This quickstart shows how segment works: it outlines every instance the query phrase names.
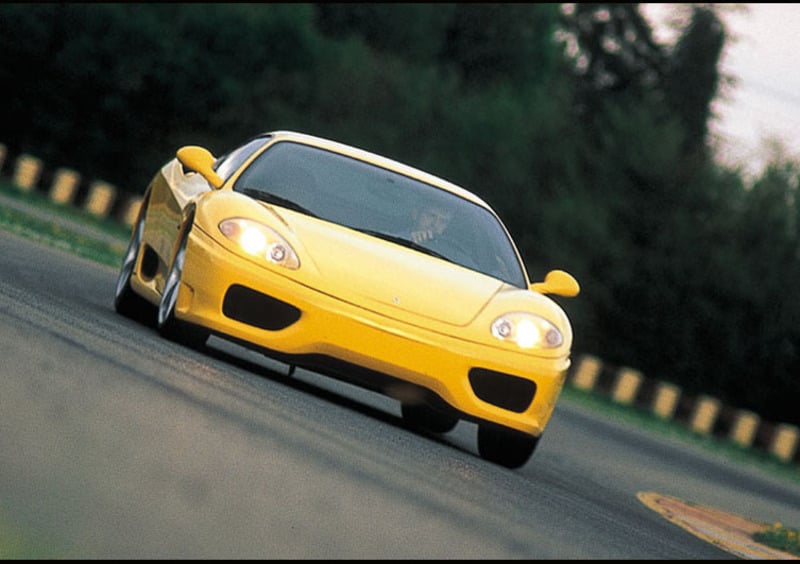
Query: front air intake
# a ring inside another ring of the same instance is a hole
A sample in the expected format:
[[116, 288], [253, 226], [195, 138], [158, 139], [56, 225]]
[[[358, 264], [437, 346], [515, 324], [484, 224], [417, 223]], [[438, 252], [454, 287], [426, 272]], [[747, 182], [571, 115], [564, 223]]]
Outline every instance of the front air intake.
[[525, 411], [530, 406], [536, 392], [536, 386], [535, 382], [522, 378], [482, 368], [472, 368], [469, 372], [469, 381], [472, 388], [477, 397], [486, 402], [510, 411], [520, 413]]
[[222, 309], [224, 315], [237, 321], [262, 329], [274, 331], [286, 328], [298, 320], [302, 312], [296, 307], [277, 299], [240, 285], [232, 285], [226, 292]]

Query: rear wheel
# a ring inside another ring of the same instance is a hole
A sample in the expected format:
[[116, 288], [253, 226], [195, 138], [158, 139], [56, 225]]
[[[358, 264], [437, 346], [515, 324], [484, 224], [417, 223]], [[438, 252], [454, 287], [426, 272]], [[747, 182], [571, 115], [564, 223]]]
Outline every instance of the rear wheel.
[[457, 424], [459, 419], [454, 415], [436, 410], [426, 404], [414, 403], [401, 403], [401, 411], [403, 419], [408, 425], [416, 429], [438, 433], [446, 433], [453, 429]]
[[115, 288], [114, 308], [117, 313], [142, 323], [152, 325], [154, 318], [154, 306], [134, 292], [130, 283], [137, 261], [142, 242], [145, 223], [145, 210], [147, 204], [145, 200], [141, 206], [130, 241], [125, 252]]
[[514, 430], [493, 425], [479, 424], [478, 429], [478, 450], [481, 457], [486, 460], [508, 468], [518, 468], [524, 465], [533, 453], [541, 437], [536, 437]]
[[181, 236], [166, 279], [158, 309], [157, 318], [157, 329], [162, 336], [171, 340], [193, 348], [201, 348], [205, 343], [209, 335], [208, 331], [195, 325], [176, 319], [175, 312], [179, 294], [186, 253], [186, 248], [192, 223], [188, 223]]

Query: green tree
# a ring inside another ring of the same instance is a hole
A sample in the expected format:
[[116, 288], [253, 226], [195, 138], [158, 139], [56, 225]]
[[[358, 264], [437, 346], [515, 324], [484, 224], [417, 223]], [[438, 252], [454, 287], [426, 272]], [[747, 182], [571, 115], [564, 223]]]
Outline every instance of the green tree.
[[580, 105], [578, 109], [582, 115], [589, 115], [600, 110], [600, 106], [620, 94], [633, 101], [648, 92], [659, 91], [662, 84], [666, 59], [666, 49], [654, 40], [651, 27], [641, 14], [637, 3], [578, 3], [569, 5], [562, 18], [562, 37], [567, 45], [567, 54], [572, 62], [572, 70], [579, 79], [576, 83]]
[[429, 3], [326, 3], [314, 4], [316, 14], [315, 21], [320, 32], [325, 36], [339, 40], [357, 37], [381, 54], [390, 54], [412, 63], [428, 64], [435, 59], [445, 46], [446, 30], [457, 4]]
[[493, 83], [510, 83], [516, 86], [530, 82], [547, 82], [558, 62], [557, 53], [553, 48], [553, 35], [558, 18], [558, 4], [494, 3], [461, 3], [455, 5], [446, 33], [446, 40], [440, 54], [442, 64], [454, 67], [469, 86], [480, 89]]
[[736, 375], [725, 392], [736, 402], [761, 412], [768, 408], [770, 415], [780, 421], [800, 423], [794, 399], [800, 390], [797, 374], [800, 367], [800, 331], [797, 326], [800, 315], [800, 301], [793, 290], [800, 282], [800, 240], [798, 198], [798, 188], [800, 184], [800, 163], [780, 159], [770, 162], [759, 179], [745, 191], [734, 232], [729, 233], [733, 257], [719, 281], [729, 295], [735, 295], [728, 311], [720, 311], [718, 320], [735, 314], [725, 329], [731, 337], [717, 359], [730, 375]]
[[707, 144], [708, 125], [712, 116], [711, 103], [717, 96], [721, 79], [718, 64], [726, 38], [724, 26], [713, 9], [705, 6], [695, 6], [689, 26], [676, 45], [667, 62], [664, 79], [664, 89], [667, 102], [672, 110], [682, 122], [687, 133], [685, 150], [690, 154], [699, 150], [705, 151]]
[[[313, 68], [317, 37], [312, 25], [313, 10], [310, 5], [254, 4], [3, 4], [0, 8], [0, 69], [18, 86], [8, 92], [8, 101], [0, 110], [0, 131], [5, 141], [48, 161], [88, 171], [131, 191], [142, 190], [166, 155], [182, 143], [208, 141], [219, 134], [210, 129], [210, 122], [224, 122], [230, 108], [243, 106], [254, 82], [273, 84], [269, 94], [297, 95], [298, 91], [283, 92], [279, 89], [298, 82], [282, 82], [282, 77]], [[235, 130], [262, 128], [266, 116], [257, 116], [257, 124]]]

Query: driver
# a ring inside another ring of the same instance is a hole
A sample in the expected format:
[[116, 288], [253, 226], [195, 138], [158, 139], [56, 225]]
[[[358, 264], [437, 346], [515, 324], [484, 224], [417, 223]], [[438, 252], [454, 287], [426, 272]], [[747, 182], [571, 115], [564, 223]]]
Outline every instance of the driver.
[[413, 226], [409, 235], [410, 239], [416, 243], [420, 243], [433, 240], [442, 234], [448, 226], [452, 218], [452, 211], [439, 206], [432, 205], [425, 208], [413, 210], [412, 214]]

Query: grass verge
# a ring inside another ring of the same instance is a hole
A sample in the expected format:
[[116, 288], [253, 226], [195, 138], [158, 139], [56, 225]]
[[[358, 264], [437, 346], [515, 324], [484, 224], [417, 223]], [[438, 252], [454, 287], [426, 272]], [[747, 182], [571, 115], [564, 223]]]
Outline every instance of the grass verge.
[[772, 527], [764, 531], [758, 532], [753, 535], [754, 540], [767, 546], [792, 554], [796, 556], [800, 556], [800, 532], [796, 529], [786, 527], [779, 523], [775, 523]]
[[[0, 193], [8, 197], [41, 211], [43, 215], [30, 213], [10, 206], [0, 206], [0, 228], [25, 237], [109, 266], [116, 267], [120, 265], [130, 232], [129, 228], [107, 218], [98, 218], [69, 206], [55, 204], [43, 195], [36, 193], [23, 193], [8, 182], [0, 182]], [[86, 225], [104, 234], [108, 237], [99, 238], [70, 227], [71, 222]], [[45, 218], [44, 214], [54, 215], [67, 221], [55, 221]]]

